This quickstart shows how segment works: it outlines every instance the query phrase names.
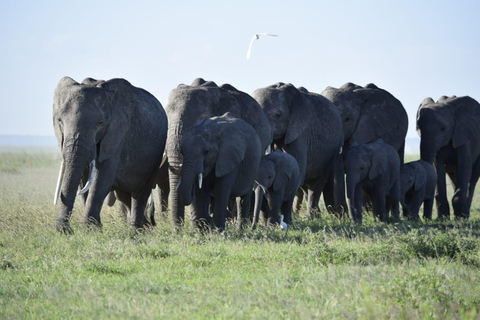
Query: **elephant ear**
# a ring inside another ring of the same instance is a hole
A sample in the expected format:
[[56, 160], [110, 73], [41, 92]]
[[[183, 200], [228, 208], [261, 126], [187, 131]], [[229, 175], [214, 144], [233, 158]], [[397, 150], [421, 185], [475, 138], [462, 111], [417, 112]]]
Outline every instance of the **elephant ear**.
[[222, 131], [219, 142], [219, 149], [217, 158], [215, 166], [215, 173], [216, 177], [221, 177], [233, 171], [239, 164], [244, 158], [246, 153], [247, 147], [247, 142], [244, 136], [240, 131], [233, 128], [229, 128]]
[[53, 113], [53, 119], [54, 129], [55, 135], [57, 139], [57, 142], [62, 151], [63, 147], [63, 135], [60, 122], [55, 118], [58, 116], [58, 112], [63, 108], [66, 101], [69, 97], [69, 91], [72, 86], [76, 86], [80, 85], [76, 81], [69, 77], [63, 77], [59, 82], [55, 90], [54, 96]]
[[275, 165], [276, 175], [275, 179], [273, 183], [273, 191], [277, 191], [286, 186], [292, 177], [293, 171], [293, 169], [285, 159], [279, 159], [281, 160], [277, 161]]
[[303, 95], [306, 94], [300, 91], [291, 84], [287, 84], [282, 87], [281, 88], [285, 95], [286, 100], [290, 111], [290, 118], [288, 126], [286, 131], [285, 138], [285, 144], [289, 144], [296, 140], [303, 132], [307, 126], [305, 119], [309, 119], [309, 112], [311, 109], [308, 104], [309, 102], [305, 99]]
[[415, 173], [414, 190], [417, 191], [425, 185], [427, 179], [425, 170], [423, 170], [425, 169], [418, 164], [417, 163]]
[[370, 180], [373, 180], [383, 173], [387, 170], [387, 156], [385, 152], [385, 151], [380, 149], [380, 150], [373, 151], [371, 157], [371, 163], [368, 175]]
[[480, 134], [480, 103], [467, 96], [465, 97], [455, 98], [446, 102], [453, 105], [455, 109], [455, 123], [452, 141], [453, 148], [458, 148], [467, 142], [473, 139], [477, 139]]
[[110, 157], [121, 148], [126, 134], [129, 131], [131, 119], [135, 106], [133, 87], [129, 82], [123, 79], [113, 79], [100, 84], [99, 87], [103, 89], [106, 94], [107, 98], [106, 102], [107, 106], [105, 112], [110, 113], [110, 119], [104, 135], [100, 142], [98, 161], [102, 162]]

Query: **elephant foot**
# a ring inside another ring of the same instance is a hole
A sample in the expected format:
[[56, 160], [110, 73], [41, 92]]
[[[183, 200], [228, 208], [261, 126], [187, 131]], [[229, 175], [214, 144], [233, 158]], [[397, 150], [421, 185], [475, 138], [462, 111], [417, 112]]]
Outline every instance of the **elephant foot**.
[[55, 220], [55, 224], [56, 230], [62, 233], [69, 235], [74, 233], [74, 232], [70, 225], [69, 221], [63, 218], [59, 218]]
[[102, 223], [98, 220], [92, 217], [87, 217], [85, 221], [85, 223], [86, 227], [90, 230], [99, 231], [101, 231], [103, 227]]

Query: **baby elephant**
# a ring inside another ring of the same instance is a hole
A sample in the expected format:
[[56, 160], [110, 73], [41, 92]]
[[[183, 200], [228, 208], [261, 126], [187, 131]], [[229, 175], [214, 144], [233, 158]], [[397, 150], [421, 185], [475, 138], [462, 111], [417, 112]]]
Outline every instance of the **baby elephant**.
[[436, 184], [436, 173], [432, 164], [422, 160], [418, 160], [404, 164], [401, 169], [401, 194], [400, 201], [402, 205], [403, 213], [404, 217], [406, 217], [416, 221], [420, 220], [419, 215], [419, 210], [422, 203], [424, 204], [424, 219], [429, 220], [432, 218], [432, 212], [433, 202]]
[[388, 214], [391, 209], [393, 217], [398, 219], [399, 213], [399, 208], [400, 188], [399, 183], [400, 165], [400, 161], [398, 153], [392, 146], [380, 139], [371, 143], [359, 145], [355, 143], [351, 146], [346, 156], [345, 164], [346, 172], [347, 200], [347, 205], [349, 213], [353, 221], [357, 223], [362, 223], [362, 215], [363, 195], [364, 191], [372, 201], [374, 215], [384, 222], [388, 222]]
[[[289, 154], [277, 150], [270, 154], [262, 156], [256, 179], [255, 194], [255, 202], [254, 215], [252, 229], [255, 229], [258, 222], [260, 208], [266, 214], [265, 218], [267, 225], [281, 223], [280, 213], [284, 216], [286, 225], [293, 223], [291, 215], [293, 202], [296, 193], [302, 181], [298, 164], [295, 158]], [[266, 203], [262, 202], [265, 195]]]

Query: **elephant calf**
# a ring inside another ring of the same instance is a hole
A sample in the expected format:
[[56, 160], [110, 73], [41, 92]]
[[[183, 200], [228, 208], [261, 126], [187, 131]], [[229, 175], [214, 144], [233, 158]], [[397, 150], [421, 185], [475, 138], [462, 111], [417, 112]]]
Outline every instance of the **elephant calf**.
[[[265, 218], [267, 224], [276, 224], [280, 223], [280, 212], [285, 218], [287, 225], [292, 222], [291, 212], [295, 195], [300, 186], [302, 179], [296, 159], [292, 156], [279, 150], [277, 150], [270, 154], [262, 156], [256, 179], [255, 194], [255, 205], [252, 229], [255, 229], [257, 224], [260, 210], [263, 204], [263, 210], [266, 214]], [[266, 205], [263, 201], [264, 194], [267, 201]]]
[[[251, 200], [252, 190], [256, 173], [259, 166], [263, 148], [259, 138], [253, 127], [243, 120], [233, 117], [231, 113], [227, 113], [222, 116], [202, 120], [186, 131], [181, 143], [180, 148], [183, 158], [180, 181], [178, 189], [182, 203], [188, 205], [192, 204], [190, 209], [193, 221], [200, 227], [212, 223], [214, 227], [222, 231], [225, 227], [227, 208], [230, 197], [237, 197], [238, 212], [242, 216], [238, 220], [240, 226], [246, 221]], [[209, 214], [210, 198], [214, 197], [213, 221]]]
[[401, 167], [400, 180], [400, 184], [401, 194], [400, 201], [402, 205], [403, 213], [404, 217], [406, 217], [416, 221], [420, 220], [419, 215], [419, 209], [423, 202], [424, 206], [424, 219], [430, 220], [432, 217], [432, 212], [436, 181], [436, 173], [433, 165], [423, 160], [417, 160], [405, 164]]
[[393, 216], [398, 218], [399, 214], [399, 207], [400, 189], [399, 185], [400, 163], [400, 159], [397, 150], [380, 139], [371, 143], [359, 145], [355, 143], [351, 145], [345, 160], [347, 193], [347, 205], [349, 213], [353, 221], [361, 224], [362, 219], [363, 191], [372, 199], [374, 215], [380, 218], [380, 221], [387, 222], [389, 209], [391, 209]]

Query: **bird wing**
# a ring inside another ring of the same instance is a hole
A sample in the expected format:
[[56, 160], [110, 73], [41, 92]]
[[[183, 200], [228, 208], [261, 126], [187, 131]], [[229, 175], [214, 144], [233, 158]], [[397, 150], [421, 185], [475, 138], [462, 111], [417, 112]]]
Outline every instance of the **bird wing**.
[[247, 57], [246, 55], [247, 60], [249, 60], [251, 53], [251, 51], [254, 40], [256, 40], [256, 35], [254, 35], [251, 41], [247, 52]]

